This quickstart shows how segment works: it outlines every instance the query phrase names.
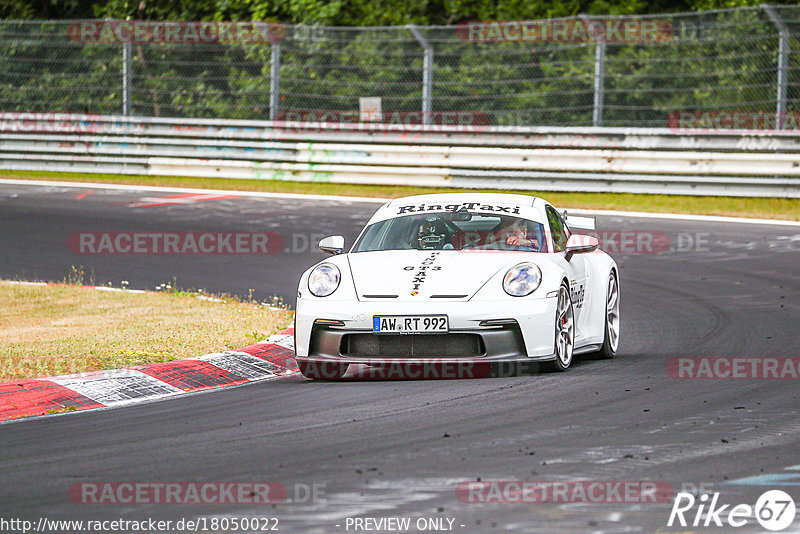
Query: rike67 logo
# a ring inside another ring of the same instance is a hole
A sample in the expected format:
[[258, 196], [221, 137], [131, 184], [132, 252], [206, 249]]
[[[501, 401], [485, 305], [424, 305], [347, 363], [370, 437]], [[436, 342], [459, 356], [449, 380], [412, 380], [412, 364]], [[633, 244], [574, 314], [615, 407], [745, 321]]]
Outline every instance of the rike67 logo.
[[681, 492], [676, 495], [668, 521], [667, 526], [717, 527], [738, 528], [753, 523], [753, 518], [762, 528], [772, 531], [782, 531], [791, 525], [795, 518], [796, 508], [794, 501], [790, 495], [780, 490], [769, 490], [762, 494], [757, 500], [754, 507], [744, 503], [735, 505], [719, 503], [719, 492], [712, 493], [714, 495], [702, 494], [697, 498], [690, 493]]

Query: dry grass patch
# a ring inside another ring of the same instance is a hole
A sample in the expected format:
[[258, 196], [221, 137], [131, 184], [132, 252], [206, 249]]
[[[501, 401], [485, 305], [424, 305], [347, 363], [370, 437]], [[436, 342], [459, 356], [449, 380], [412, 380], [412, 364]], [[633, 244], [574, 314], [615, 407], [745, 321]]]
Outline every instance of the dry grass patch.
[[0, 312], [0, 381], [82, 372], [173, 360], [246, 346], [281, 330], [291, 323], [292, 317], [290, 313], [228, 298], [215, 302], [184, 293], [158, 292], [137, 293], [129, 292], [112, 292], [62, 285], [33, 286], [0, 281], [0, 298], [4, 304]]

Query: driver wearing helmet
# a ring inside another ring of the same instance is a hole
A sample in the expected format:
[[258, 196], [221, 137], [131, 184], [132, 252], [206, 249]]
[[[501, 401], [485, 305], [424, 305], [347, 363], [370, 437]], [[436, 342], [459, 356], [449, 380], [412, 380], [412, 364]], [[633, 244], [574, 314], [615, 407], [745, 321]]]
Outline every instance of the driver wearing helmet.
[[432, 215], [427, 217], [423, 223], [419, 226], [416, 240], [420, 249], [444, 249], [447, 234], [444, 228], [444, 223], [437, 217]]

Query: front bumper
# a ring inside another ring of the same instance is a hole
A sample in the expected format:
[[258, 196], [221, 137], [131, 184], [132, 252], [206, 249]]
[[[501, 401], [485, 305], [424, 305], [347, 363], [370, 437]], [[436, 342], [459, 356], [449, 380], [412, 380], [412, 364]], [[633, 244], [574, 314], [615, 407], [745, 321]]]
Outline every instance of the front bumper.
[[[556, 298], [518, 299], [493, 302], [452, 301], [448, 302], [385, 302], [363, 301], [352, 302], [299, 298], [297, 304], [295, 335], [295, 346], [298, 359], [302, 361], [332, 361], [344, 363], [384, 364], [393, 363], [486, 361], [491, 362], [545, 361], [554, 359]], [[372, 334], [373, 315], [420, 315], [447, 314], [450, 332], [446, 334]]]

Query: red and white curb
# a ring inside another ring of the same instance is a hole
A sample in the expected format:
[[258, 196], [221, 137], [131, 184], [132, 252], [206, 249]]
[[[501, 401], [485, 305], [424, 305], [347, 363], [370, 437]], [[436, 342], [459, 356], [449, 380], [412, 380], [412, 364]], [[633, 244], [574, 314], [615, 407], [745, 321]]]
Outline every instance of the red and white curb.
[[67, 411], [111, 407], [180, 395], [188, 393], [286, 377], [298, 373], [294, 358], [293, 329], [291, 327], [256, 344], [234, 350], [187, 359], [109, 370], [37, 379], [19, 380], [0, 384], [0, 421]]

